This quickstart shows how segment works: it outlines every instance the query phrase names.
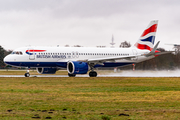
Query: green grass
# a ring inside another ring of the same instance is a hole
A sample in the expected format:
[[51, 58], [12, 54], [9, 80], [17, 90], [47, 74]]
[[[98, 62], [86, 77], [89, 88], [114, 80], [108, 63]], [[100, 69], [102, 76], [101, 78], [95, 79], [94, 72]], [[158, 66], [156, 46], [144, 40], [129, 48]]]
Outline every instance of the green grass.
[[15, 120], [42, 119], [46, 119], [48, 116], [55, 120], [57, 119], [82, 120], [115, 120], [119, 119], [121, 120], [128, 119], [134, 120], [158, 119], [167, 119], [165, 120], [174, 119], [180, 119], [179, 115], [180, 113], [180, 78], [127, 78], [123, 77], [107, 78], [109, 77], [103, 78], [37, 78], [39, 77], [33, 78], [0, 78], [0, 119], [8, 120], [9, 119]]

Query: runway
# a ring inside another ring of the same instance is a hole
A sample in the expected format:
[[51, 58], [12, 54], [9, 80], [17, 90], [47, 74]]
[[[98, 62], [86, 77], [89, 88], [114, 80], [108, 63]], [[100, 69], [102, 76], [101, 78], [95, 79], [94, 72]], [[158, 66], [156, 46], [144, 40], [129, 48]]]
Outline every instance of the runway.
[[[180, 70], [176, 70], [174, 71], [127, 71], [113, 72], [105, 74], [106, 73], [102, 74], [99, 73], [97, 77], [180, 77]], [[32, 73], [30, 77], [68, 77], [68, 75], [55, 75], [57, 74], [53, 75], [34, 75]], [[0, 77], [24, 77], [24, 75], [0, 75]], [[89, 75], [87, 74], [83, 75], [76, 75], [76, 77], [89, 77]]]

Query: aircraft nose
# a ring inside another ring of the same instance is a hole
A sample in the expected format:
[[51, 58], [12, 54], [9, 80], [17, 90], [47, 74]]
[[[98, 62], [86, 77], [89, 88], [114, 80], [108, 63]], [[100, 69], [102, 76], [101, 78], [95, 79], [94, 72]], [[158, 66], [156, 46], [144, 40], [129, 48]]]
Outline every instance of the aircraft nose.
[[3, 59], [4, 63], [8, 63], [10, 60], [10, 56], [8, 55]]
[[4, 60], [4, 64], [5, 63], [8, 65], [14, 66], [18, 66], [18, 64], [16, 60], [16, 57], [13, 55], [8, 55], [4, 58], [3, 62]]
[[8, 59], [7, 58], [7, 57], [7, 55], [3, 60], [5, 64]]

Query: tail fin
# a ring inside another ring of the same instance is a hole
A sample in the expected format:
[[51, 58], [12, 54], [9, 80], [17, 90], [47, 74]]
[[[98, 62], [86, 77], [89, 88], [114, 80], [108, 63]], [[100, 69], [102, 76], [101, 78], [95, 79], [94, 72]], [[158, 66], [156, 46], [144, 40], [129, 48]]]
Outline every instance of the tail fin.
[[147, 28], [146, 28], [141, 36], [134, 46], [138, 48], [139, 49], [143, 50], [147, 50], [151, 51], [153, 48], [154, 43], [155, 39], [156, 32], [158, 23], [158, 20], [153, 20], [155, 21], [151, 21]]

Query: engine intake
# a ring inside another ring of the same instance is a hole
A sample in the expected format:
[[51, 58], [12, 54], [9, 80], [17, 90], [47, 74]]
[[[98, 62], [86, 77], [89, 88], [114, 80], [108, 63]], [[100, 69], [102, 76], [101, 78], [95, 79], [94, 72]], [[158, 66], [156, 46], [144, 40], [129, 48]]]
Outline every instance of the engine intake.
[[36, 68], [38, 73], [41, 74], [55, 74], [57, 70], [57, 68]]
[[89, 68], [88, 64], [86, 62], [74, 61], [69, 61], [67, 64], [67, 69], [68, 73], [73, 74], [86, 74], [88, 72]]

